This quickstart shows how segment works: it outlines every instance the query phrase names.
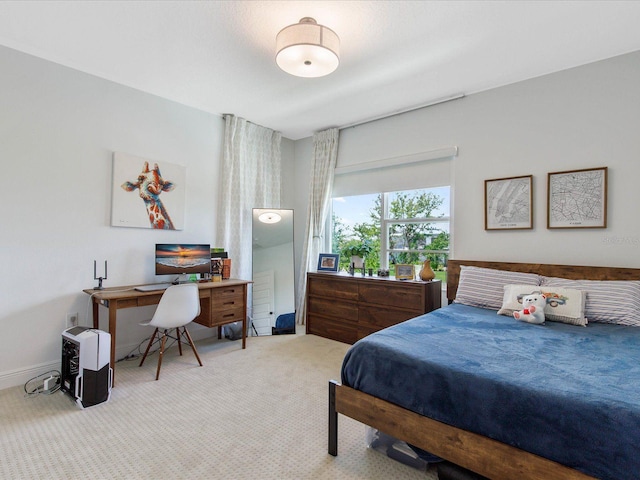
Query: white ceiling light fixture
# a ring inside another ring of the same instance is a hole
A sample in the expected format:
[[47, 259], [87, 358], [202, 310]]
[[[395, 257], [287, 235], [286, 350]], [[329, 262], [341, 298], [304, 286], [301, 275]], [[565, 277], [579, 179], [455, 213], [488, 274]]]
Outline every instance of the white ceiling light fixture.
[[336, 33], [327, 27], [320, 25], [312, 17], [304, 17], [297, 23], [284, 28], [278, 34], [276, 40], [276, 63], [283, 71], [296, 76], [310, 78], [325, 76], [335, 71], [339, 64], [339, 52], [340, 40]]
[[281, 219], [281, 217], [278, 213], [274, 212], [266, 212], [261, 214], [258, 218], [261, 222], [265, 223], [270, 224], [278, 223]]

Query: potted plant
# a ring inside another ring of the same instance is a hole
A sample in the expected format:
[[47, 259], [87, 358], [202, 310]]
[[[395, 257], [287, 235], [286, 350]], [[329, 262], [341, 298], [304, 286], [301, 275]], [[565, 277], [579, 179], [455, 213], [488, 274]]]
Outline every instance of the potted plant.
[[345, 257], [350, 257], [350, 264], [355, 268], [364, 268], [364, 263], [366, 256], [372, 252], [372, 245], [366, 240], [360, 243], [353, 243], [348, 245], [344, 248], [342, 252]]

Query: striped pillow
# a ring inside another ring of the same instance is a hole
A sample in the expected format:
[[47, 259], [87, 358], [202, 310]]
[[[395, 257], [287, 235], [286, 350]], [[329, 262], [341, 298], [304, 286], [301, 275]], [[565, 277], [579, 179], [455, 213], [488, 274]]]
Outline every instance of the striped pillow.
[[542, 285], [572, 288], [588, 292], [585, 307], [585, 315], [589, 322], [596, 322], [635, 326], [640, 326], [640, 281], [611, 281], [575, 280], [553, 277], [542, 277]]
[[477, 307], [495, 310], [499, 310], [502, 305], [504, 293], [504, 285], [513, 284], [540, 286], [540, 276], [532, 273], [515, 272], [470, 266], [461, 265], [460, 269], [460, 275], [456, 297], [453, 303], [458, 303]]

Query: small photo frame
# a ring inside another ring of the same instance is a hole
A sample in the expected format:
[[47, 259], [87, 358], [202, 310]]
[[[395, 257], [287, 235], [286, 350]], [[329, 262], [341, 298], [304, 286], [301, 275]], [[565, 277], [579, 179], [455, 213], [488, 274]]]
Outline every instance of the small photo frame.
[[485, 230], [502, 230], [533, 229], [532, 178], [532, 174], [523, 176], [485, 180]]
[[607, 228], [607, 167], [596, 168], [548, 173], [547, 200], [547, 229], [574, 228]]
[[415, 270], [414, 265], [410, 264], [396, 264], [395, 267], [396, 273], [395, 278], [399, 280], [415, 280]]
[[317, 271], [320, 272], [337, 272], [339, 265], [339, 254], [334, 254], [320, 253], [318, 262]]

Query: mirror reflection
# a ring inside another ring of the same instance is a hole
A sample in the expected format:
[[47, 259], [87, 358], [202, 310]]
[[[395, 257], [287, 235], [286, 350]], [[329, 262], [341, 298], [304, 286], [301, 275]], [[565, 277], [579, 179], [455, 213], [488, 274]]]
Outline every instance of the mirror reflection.
[[251, 333], [255, 335], [265, 335], [295, 333], [294, 245], [293, 210], [287, 209], [275, 209], [253, 208], [252, 224], [253, 281], [252, 288], [252, 324]]

